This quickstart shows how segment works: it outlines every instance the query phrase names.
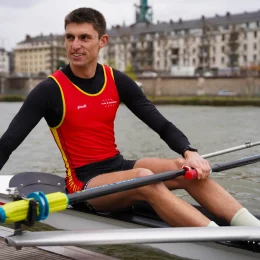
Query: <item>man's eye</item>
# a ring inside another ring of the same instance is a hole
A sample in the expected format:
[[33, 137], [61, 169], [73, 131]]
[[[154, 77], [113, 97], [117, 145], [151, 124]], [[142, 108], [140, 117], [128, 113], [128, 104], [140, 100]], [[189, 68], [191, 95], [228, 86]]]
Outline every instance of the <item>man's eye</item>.
[[89, 37], [85, 35], [83, 36], [81, 36], [81, 40], [85, 40], [89, 39]]

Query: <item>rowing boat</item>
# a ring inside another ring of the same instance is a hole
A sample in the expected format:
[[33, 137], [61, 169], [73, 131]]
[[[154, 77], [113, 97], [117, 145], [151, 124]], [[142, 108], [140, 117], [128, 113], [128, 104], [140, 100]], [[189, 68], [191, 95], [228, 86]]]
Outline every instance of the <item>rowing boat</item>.
[[[247, 260], [260, 259], [260, 229], [256, 227], [231, 227], [222, 220], [215, 218], [198, 205], [193, 206], [222, 227], [216, 228], [176, 228], [170, 227], [160, 219], [150, 206], [144, 202], [140, 202], [127, 209], [112, 214], [96, 213], [91, 212], [86, 209], [76, 209], [68, 205], [66, 210], [47, 216], [43, 222], [56, 228], [64, 231], [24, 233], [6, 238], [6, 243], [17, 248], [27, 246], [42, 245], [46, 246], [51, 245], [116, 244], [139, 244], [165, 251], [167, 253], [190, 259], [210, 259], [214, 260], [221, 259]], [[12, 199], [6, 193], [6, 187], [17, 187], [20, 194], [26, 196], [32, 192], [41, 191], [46, 194], [52, 194], [58, 191], [64, 194], [65, 190], [65, 183], [63, 178], [59, 176], [46, 173], [37, 172], [39, 173], [22, 173], [11, 176], [0, 176], [0, 201], [4, 203], [8, 202]], [[259, 155], [251, 159], [251, 163], [259, 161]], [[9, 194], [16, 195], [16, 190], [10, 189]], [[238, 162], [238, 166], [242, 166], [244, 158]], [[231, 167], [230, 164], [226, 165], [228, 170]], [[259, 220], [260, 216], [256, 216]]]

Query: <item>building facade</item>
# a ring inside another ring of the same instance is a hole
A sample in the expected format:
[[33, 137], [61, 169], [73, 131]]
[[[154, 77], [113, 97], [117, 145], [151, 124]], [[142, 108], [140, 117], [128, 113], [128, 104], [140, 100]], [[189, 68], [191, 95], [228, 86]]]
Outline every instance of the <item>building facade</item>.
[[42, 35], [35, 37], [30, 37], [28, 34], [23, 42], [18, 43], [14, 49], [14, 69], [15, 73], [26, 74], [30, 75], [49, 74], [65, 64], [67, 61], [66, 57], [66, 53], [64, 45], [64, 36], [60, 35], [53, 35], [51, 34], [47, 36]]
[[8, 53], [4, 48], [0, 48], [0, 74], [3, 75], [8, 75], [9, 73], [9, 57]]
[[[226, 13], [224, 16], [217, 15], [209, 18], [203, 16], [198, 19], [186, 21], [179, 19], [178, 21], [158, 22], [155, 24], [150, 21], [142, 22], [138, 21], [130, 26], [114, 26], [108, 31], [109, 41], [107, 45], [100, 51], [99, 62], [107, 64], [122, 71], [126, 71], [129, 66], [137, 73], [143, 73], [149, 71], [155, 71], [162, 75], [193, 76], [199, 73], [204, 73], [223, 75], [237, 74], [241, 75], [245, 71], [252, 70], [259, 74], [260, 58], [260, 11], [247, 13], [235, 14]], [[64, 44], [64, 36], [51, 34], [47, 36], [42, 35], [35, 37], [31, 37], [27, 35], [25, 40], [17, 44], [14, 50], [14, 69], [16, 73], [38, 74], [42, 72], [49, 74], [61, 66], [68, 62], [66, 55]]]
[[108, 31], [110, 38], [109, 43], [100, 53], [100, 62], [107, 63], [123, 72], [130, 63], [136, 72], [151, 71], [156, 71], [166, 75], [188, 75], [195, 71], [217, 71], [220, 75], [227, 73], [241, 71], [245, 68], [259, 68], [260, 62], [260, 11], [234, 15], [227, 13], [223, 16], [216, 15], [215, 17], [207, 18], [203, 16], [200, 19], [187, 21], [180, 19], [178, 21], [160, 22], [153, 24], [148, 22], [144, 23], [136, 23], [128, 27], [124, 26], [116, 26]]

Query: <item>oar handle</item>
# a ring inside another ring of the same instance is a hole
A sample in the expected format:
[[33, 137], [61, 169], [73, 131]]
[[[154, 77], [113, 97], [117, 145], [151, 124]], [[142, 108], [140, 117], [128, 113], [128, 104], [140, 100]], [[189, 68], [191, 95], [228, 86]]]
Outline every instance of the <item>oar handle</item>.
[[198, 175], [197, 171], [195, 170], [197, 169], [194, 169], [188, 166], [183, 166], [184, 171], [185, 169], [184, 177], [185, 179], [190, 180], [197, 179]]

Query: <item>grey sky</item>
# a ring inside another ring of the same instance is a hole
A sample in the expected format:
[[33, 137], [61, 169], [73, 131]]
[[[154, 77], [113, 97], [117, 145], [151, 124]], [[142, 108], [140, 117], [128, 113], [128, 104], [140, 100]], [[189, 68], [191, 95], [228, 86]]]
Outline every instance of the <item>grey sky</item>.
[[[126, 23], [128, 25], [134, 22], [135, 18], [135, 13], [134, 4], [139, 4], [140, 0], [50, 0], [0, 0], [0, 46], [9, 50], [14, 47], [16, 43], [24, 40], [26, 34], [33, 36], [39, 35], [40, 33], [47, 34], [51, 33], [56, 34], [60, 34], [64, 32], [63, 23], [65, 15], [74, 9], [85, 6], [94, 8], [102, 12], [105, 15], [109, 29], [113, 25]], [[232, 13], [237, 13], [255, 11], [260, 9], [259, 0], [181, 0], [148, 0], [149, 5], [152, 5], [154, 14], [154, 23], [158, 20], [162, 21], [177, 20], [181, 18], [185, 20], [196, 18], [200, 18], [203, 13], [206, 16], [213, 16], [216, 14], [223, 15], [228, 11]]]

